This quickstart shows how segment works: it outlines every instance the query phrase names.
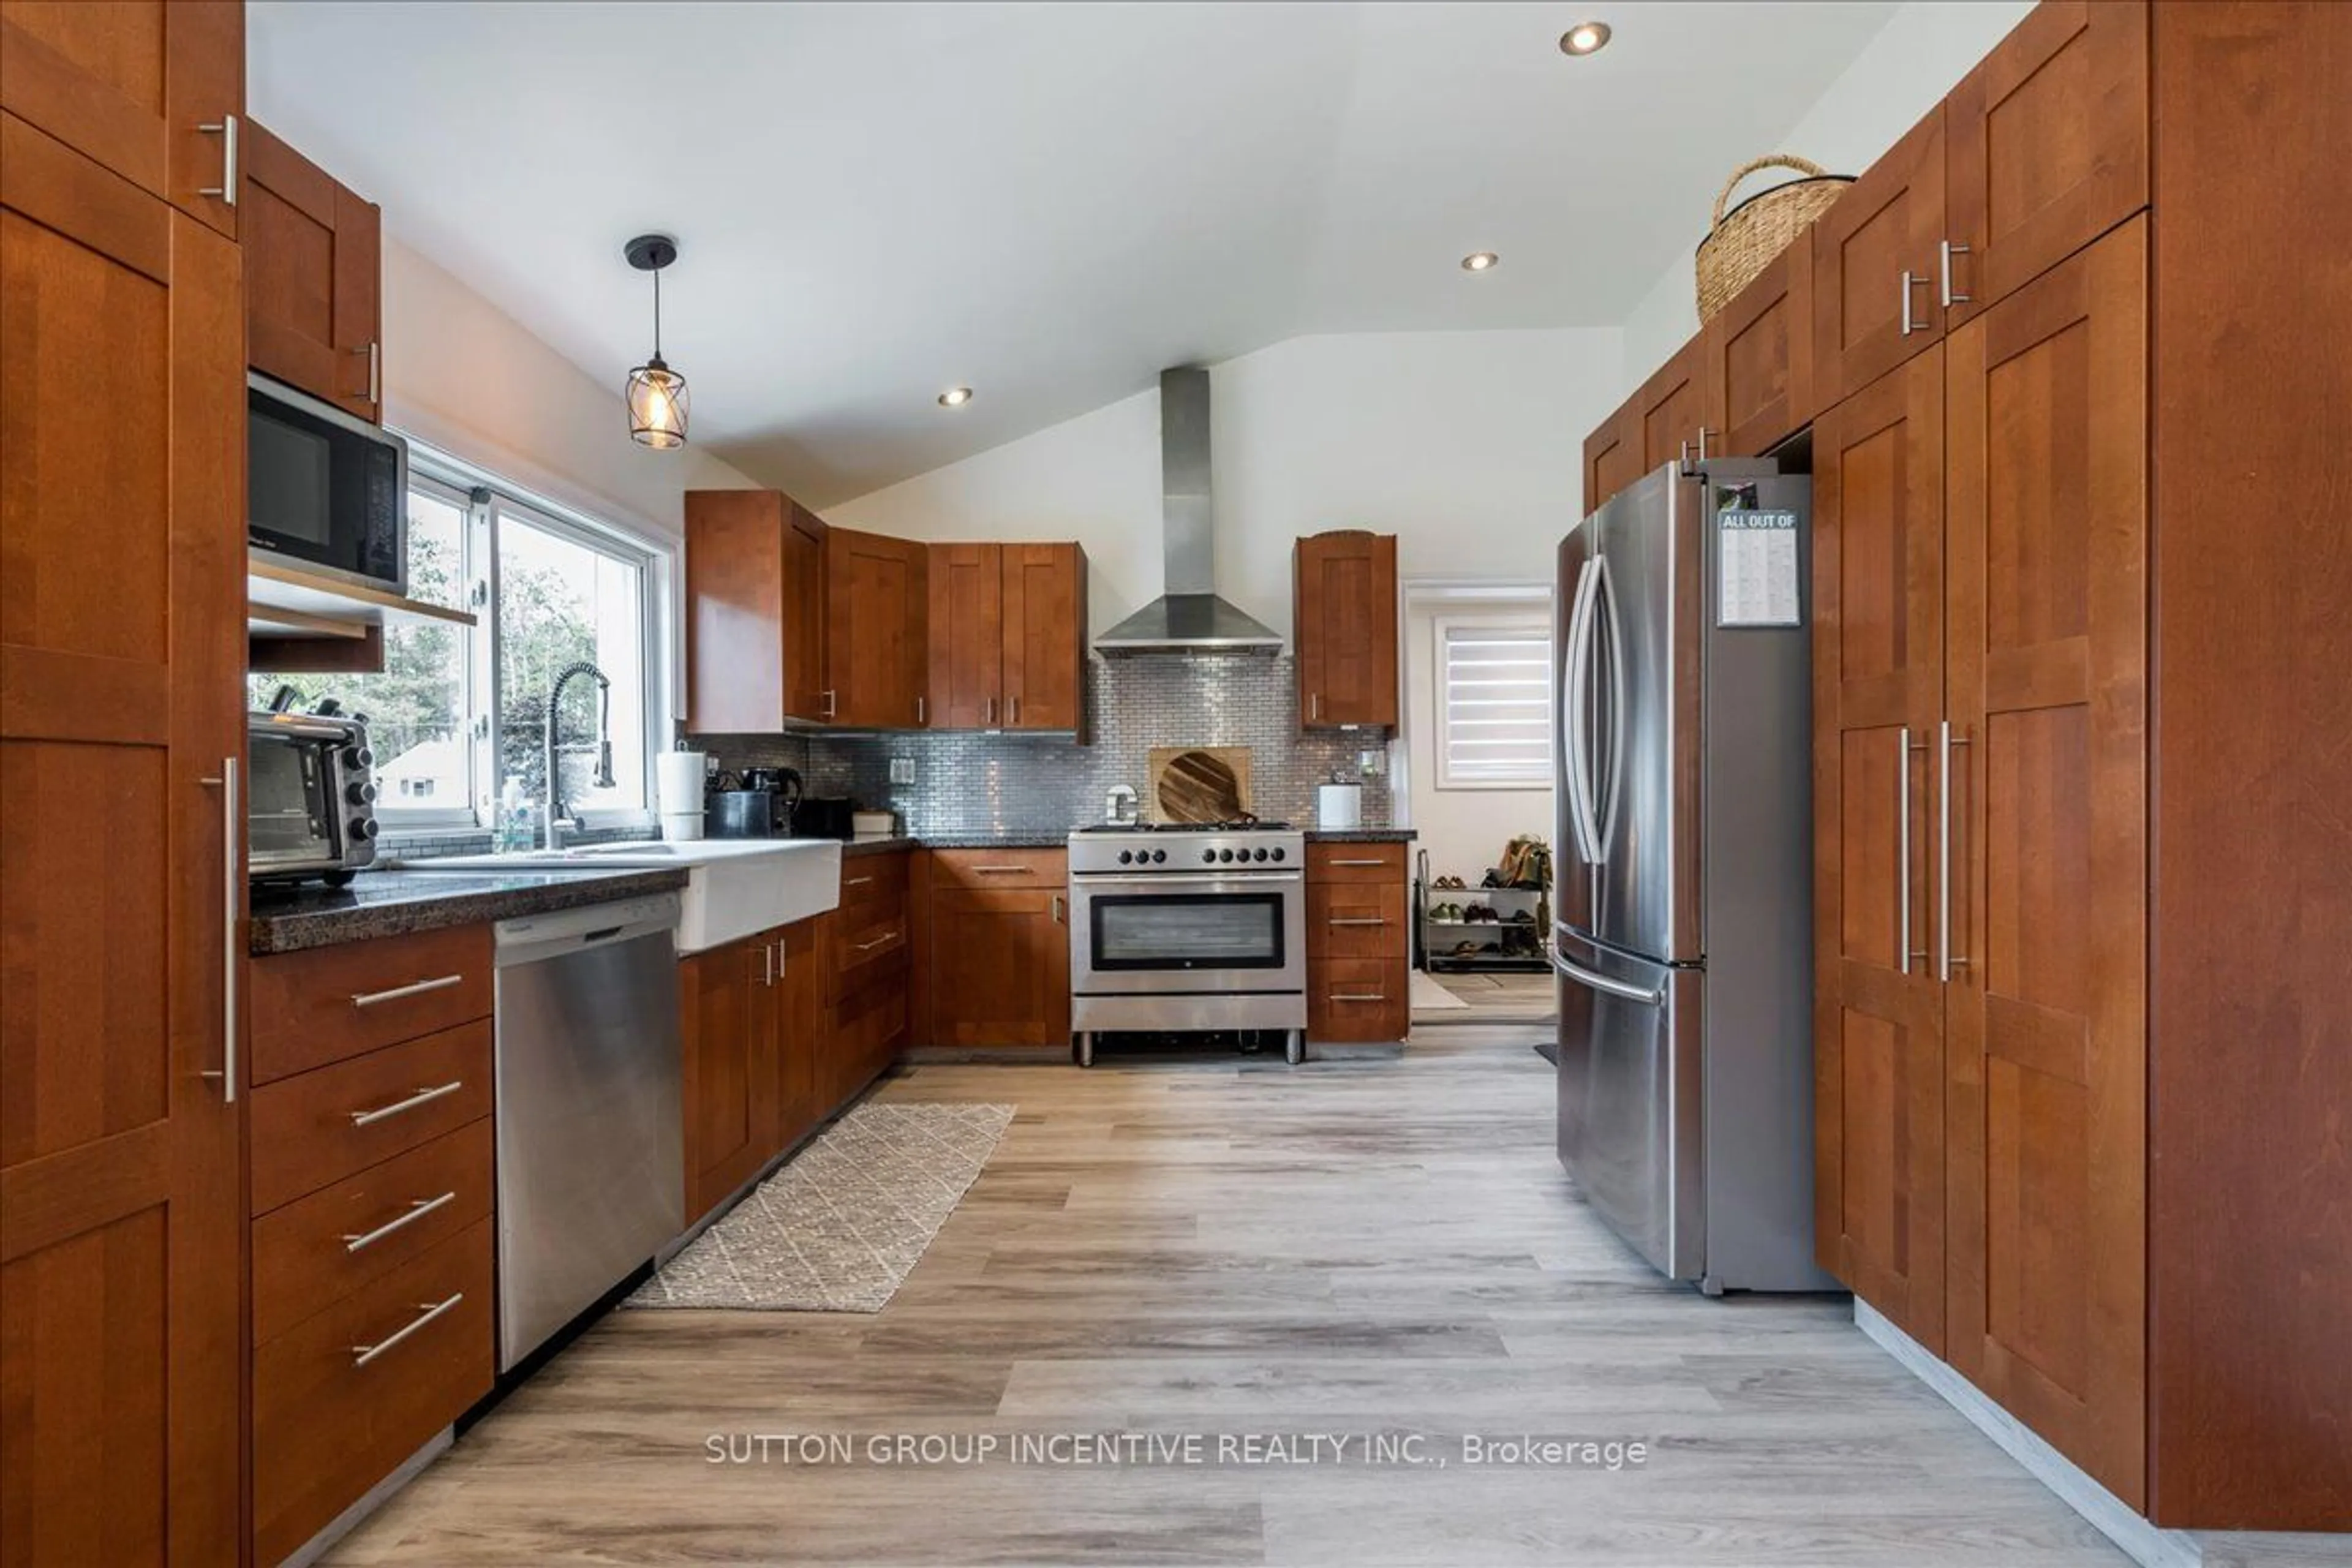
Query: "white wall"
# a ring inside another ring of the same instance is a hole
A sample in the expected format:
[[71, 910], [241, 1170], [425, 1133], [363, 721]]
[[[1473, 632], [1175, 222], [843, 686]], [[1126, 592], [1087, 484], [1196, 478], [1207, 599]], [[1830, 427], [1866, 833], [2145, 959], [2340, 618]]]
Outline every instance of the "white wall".
[[[1859, 174], [1934, 106], [2032, 8], [2033, 0], [1912, 0], [1899, 8], [1849, 67], [1796, 121], [1773, 149], [1809, 157], [1835, 174]], [[1693, 254], [1685, 252], [1661, 277], [1624, 321], [1624, 377], [1614, 405], [1697, 331]], [[1751, 188], [1764, 188], [1773, 176], [1760, 174]]]
[[[1330, 528], [1362, 528], [1398, 534], [1402, 576], [1549, 580], [1553, 547], [1577, 510], [1580, 433], [1607, 413], [1620, 373], [1617, 333], [1610, 329], [1336, 335], [1295, 339], [1212, 368], [1218, 586], [1224, 595], [1279, 631], [1290, 630], [1292, 541]], [[926, 539], [1076, 539], [1089, 554], [1092, 625], [1100, 631], [1162, 592], [1157, 389], [827, 510], [834, 524]]]
[[671, 538], [682, 535], [682, 494], [688, 488], [747, 488], [753, 481], [696, 446], [658, 453], [630, 439], [620, 387], [599, 384], [452, 274], [387, 236], [383, 245], [383, 374], [387, 423], [550, 499], [614, 523]]
[[[1416, 847], [1428, 853], [1433, 875], [1459, 874], [1475, 887], [1482, 871], [1495, 865], [1510, 837], [1528, 833], [1550, 840], [1553, 833], [1552, 794], [1549, 788], [1527, 790], [1438, 790], [1434, 782], [1438, 707], [1435, 621], [1442, 616], [1497, 610], [1522, 611], [1549, 618], [1549, 597], [1468, 603], [1407, 587], [1404, 614], [1405, 760], [1400, 775], [1412, 801], [1411, 823], [1419, 834]], [[1528, 584], [1540, 592], [1549, 579], [1549, 570]]]

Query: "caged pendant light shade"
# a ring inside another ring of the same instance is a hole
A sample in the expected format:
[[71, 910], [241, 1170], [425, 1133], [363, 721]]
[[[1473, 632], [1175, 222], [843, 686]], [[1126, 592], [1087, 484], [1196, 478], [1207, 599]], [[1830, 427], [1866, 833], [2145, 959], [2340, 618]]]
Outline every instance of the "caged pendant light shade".
[[631, 267], [654, 274], [654, 350], [647, 362], [630, 370], [625, 392], [633, 440], [658, 449], [675, 448], [686, 444], [690, 397], [685, 378], [667, 364], [660, 352], [660, 271], [677, 258], [677, 247], [674, 237], [648, 234], [629, 241], [624, 251]]

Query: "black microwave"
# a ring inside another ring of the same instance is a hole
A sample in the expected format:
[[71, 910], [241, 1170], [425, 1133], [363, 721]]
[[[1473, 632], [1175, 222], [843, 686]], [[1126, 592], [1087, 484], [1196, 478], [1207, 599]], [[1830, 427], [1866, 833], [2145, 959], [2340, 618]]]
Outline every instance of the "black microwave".
[[248, 374], [247, 542], [250, 547], [288, 564], [404, 596], [408, 450], [404, 439], [329, 404], [256, 374]]

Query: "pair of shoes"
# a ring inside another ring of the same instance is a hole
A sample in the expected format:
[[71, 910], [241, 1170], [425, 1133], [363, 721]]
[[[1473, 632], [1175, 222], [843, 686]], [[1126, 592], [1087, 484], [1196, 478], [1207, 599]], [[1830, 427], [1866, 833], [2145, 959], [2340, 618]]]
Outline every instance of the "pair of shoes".
[[1508, 886], [1498, 870], [1489, 869], [1486, 874], [1480, 886], [1488, 889], [1500, 889]]
[[1471, 904], [1465, 910], [1463, 918], [1471, 922], [1496, 922], [1500, 920], [1494, 908], [1482, 904]]
[[1449, 903], [1440, 903], [1430, 908], [1428, 912], [1430, 919], [1444, 922], [1460, 922], [1464, 918], [1461, 905]]
[[1466, 886], [1459, 876], [1445, 875], [1436, 878], [1431, 886], [1438, 889], [1462, 889]]
[[1535, 917], [1532, 911], [1522, 909], [1514, 912], [1507, 918], [1507, 923], [1517, 925], [1534, 925]]
[[1469, 941], [1464, 941], [1457, 943], [1451, 952], [1454, 957], [1465, 957], [1474, 956], [1485, 951], [1483, 944]]

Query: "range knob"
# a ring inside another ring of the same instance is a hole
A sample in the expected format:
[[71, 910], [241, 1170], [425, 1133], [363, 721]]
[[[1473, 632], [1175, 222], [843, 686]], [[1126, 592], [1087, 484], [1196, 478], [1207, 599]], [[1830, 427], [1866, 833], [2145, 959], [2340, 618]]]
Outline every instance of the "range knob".
[[1150, 857], [1154, 863], [1165, 863], [1167, 857], [1165, 849], [1152, 851]]
[[1132, 863], [1134, 856], [1132, 851], [1121, 850], [1118, 856], [1118, 862], [1123, 865]]
[[1215, 850], [1204, 848], [1202, 852], [1202, 858], [1204, 863], [1213, 863], [1216, 859]]
[[372, 782], [356, 781], [346, 786], [346, 798], [352, 805], [363, 806], [370, 804], [377, 797], [378, 789]]
[[363, 745], [352, 745], [345, 748], [342, 754], [346, 764], [354, 768], [362, 769], [372, 768], [375, 758], [372, 749]]
[[352, 819], [348, 826], [349, 837], [355, 843], [364, 843], [373, 839], [376, 835], [378, 824], [372, 816], [359, 816]]
[[1234, 853], [1231, 848], [1220, 851], [1220, 860], [1224, 863], [1232, 863], [1235, 858]]
[[1280, 847], [1276, 847], [1271, 852], [1271, 858], [1277, 863], [1286, 859], [1286, 853], [1285, 849]]
[[1264, 862], [1269, 859], [1269, 852], [1266, 848], [1261, 847], [1255, 851], [1255, 859], [1259, 862]]

